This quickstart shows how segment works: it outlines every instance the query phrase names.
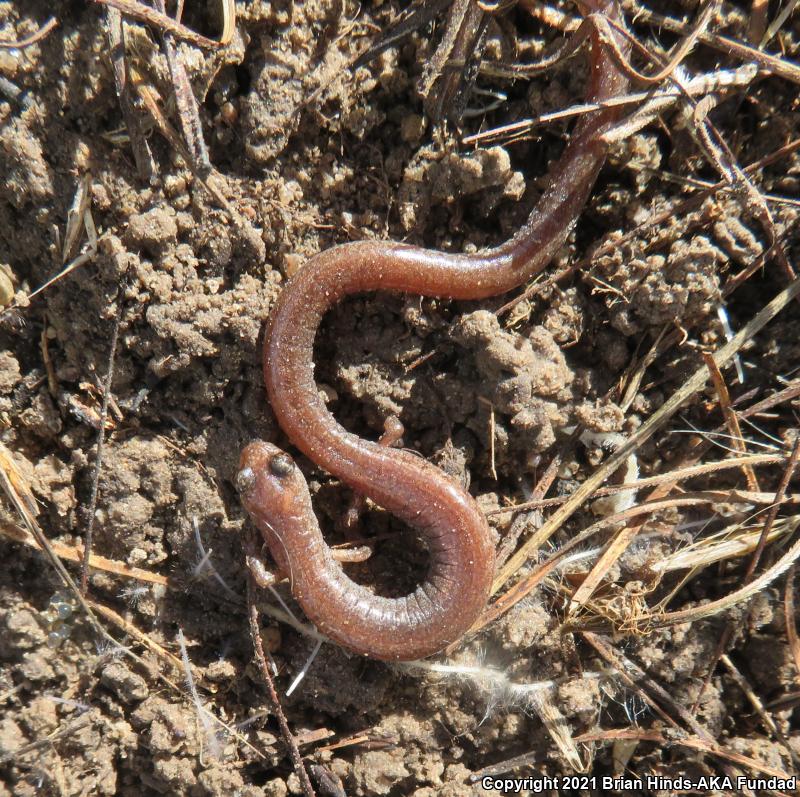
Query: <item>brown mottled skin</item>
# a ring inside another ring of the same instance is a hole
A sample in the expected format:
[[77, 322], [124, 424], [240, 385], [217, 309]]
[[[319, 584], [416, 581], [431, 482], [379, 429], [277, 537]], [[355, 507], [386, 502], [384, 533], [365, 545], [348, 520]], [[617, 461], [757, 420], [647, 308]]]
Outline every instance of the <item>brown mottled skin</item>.
[[[472, 497], [442, 471], [418, 457], [359, 438], [339, 425], [324, 405], [314, 380], [313, 346], [317, 329], [325, 313], [345, 295], [382, 290], [467, 300], [479, 299], [507, 292], [542, 270], [562, 245], [585, 204], [607, 152], [600, 135], [614, 122], [615, 112], [604, 110], [582, 115], [568, 145], [549, 175], [549, 185], [522, 228], [507, 243], [476, 254], [450, 254], [392, 242], [359, 242], [332, 247], [309, 260], [285, 286], [270, 317], [264, 352], [264, 373], [269, 400], [279, 423], [291, 442], [314, 462], [413, 527], [426, 540], [430, 553], [429, 573], [412, 594], [394, 599], [379, 596], [351, 580], [333, 558], [321, 534], [304, 477], [289, 457], [270, 443], [254, 442], [242, 452], [238, 482], [243, 503], [262, 533], [278, 566], [289, 575], [293, 595], [319, 630], [346, 649], [380, 660], [412, 660], [435, 654], [463, 635], [485, 607], [494, 573], [494, 553], [486, 520]], [[592, 32], [587, 103], [625, 93], [628, 84]], [[584, 13], [601, 13], [620, 19], [615, 0], [588, 0], [582, 4]]]

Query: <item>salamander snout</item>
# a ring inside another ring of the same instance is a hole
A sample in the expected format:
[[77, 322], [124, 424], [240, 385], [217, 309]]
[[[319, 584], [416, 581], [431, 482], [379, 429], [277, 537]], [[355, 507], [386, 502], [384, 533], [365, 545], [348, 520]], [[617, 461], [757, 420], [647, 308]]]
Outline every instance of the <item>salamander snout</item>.
[[252, 515], [277, 515], [284, 510], [304, 492], [305, 480], [290, 455], [269, 442], [256, 441], [247, 445], [241, 453], [238, 472], [235, 478], [235, 485], [244, 506]]

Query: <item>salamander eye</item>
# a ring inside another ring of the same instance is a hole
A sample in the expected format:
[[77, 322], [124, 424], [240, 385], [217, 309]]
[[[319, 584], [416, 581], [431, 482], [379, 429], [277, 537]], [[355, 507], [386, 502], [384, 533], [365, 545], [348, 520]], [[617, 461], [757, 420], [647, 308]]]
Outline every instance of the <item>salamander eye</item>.
[[257, 477], [251, 467], [244, 467], [236, 474], [235, 484], [237, 491], [242, 495], [246, 495], [251, 490], [254, 485]]
[[268, 464], [271, 472], [273, 475], [281, 477], [290, 475], [292, 473], [294, 466], [293, 460], [288, 454], [281, 452], [271, 457]]

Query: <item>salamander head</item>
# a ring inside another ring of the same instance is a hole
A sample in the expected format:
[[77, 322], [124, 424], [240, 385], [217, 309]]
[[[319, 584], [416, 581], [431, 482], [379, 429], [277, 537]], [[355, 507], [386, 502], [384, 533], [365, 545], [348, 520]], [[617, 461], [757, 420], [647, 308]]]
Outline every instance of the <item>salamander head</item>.
[[308, 489], [302, 473], [289, 455], [271, 443], [256, 441], [246, 446], [241, 455], [235, 483], [243, 504], [258, 525], [276, 529], [287, 516], [297, 515], [301, 512]]

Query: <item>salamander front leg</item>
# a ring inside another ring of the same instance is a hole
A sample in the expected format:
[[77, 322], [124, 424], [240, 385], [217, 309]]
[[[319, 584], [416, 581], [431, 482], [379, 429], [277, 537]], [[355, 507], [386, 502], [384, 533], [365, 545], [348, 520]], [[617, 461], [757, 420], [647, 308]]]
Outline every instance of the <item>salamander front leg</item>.
[[[337, 528], [349, 539], [354, 539], [358, 524], [366, 506], [366, 498], [356, 492], [352, 497], [346, 511], [337, 524]], [[392, 447], [399, 443], [405, 431], [403, 424], [396, 415], [389, 415], [384, 422], [384, 431], [378, 441], [379, 446]], [[342, 559], [339, 561], [362, 561], [364, 560]]]
[[246, 564], [256, 584], [263, 589], [273, 586], [277, 583], [285, 578], [285, 574], [267, 569], [263, 561], [258, 557], [246, 555]]

